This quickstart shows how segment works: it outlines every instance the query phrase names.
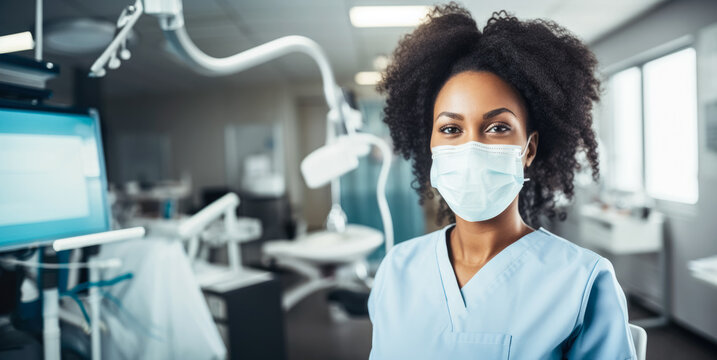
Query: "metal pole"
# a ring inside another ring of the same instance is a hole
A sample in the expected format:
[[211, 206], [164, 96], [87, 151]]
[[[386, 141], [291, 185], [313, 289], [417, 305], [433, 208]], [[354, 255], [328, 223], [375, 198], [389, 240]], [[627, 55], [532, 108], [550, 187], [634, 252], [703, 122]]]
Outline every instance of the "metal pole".
[[36, 0], [36, 6], [35, 29], [35, 61], [42, 61], [43, 49], [43, 0]]
[[101, 300], [98, 286], [96, 286], [100, 279], [100, 269], [95, 259], [90, 260], [89, 277], [91, 283], [95, 284], [95, 286], [90, 287], [89, 292], [89, 299], [91, 310], [91, 346], [92, 360], [100, 360], [101, 356], [100, 317], [100, 310]]

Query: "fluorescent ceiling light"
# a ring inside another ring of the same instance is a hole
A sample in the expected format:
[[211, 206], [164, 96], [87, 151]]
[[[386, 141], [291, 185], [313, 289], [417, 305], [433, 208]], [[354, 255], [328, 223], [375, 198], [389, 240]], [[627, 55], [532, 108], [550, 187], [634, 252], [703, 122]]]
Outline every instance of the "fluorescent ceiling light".
[[355, 82], [359, 85], [374, 85], [378, 83], [381, 79], [381, 73], [374, 71], [367, 71], [363, 72], [360, 72], [355, 75]]
[[352, 25], [356, 27], [413, 27], [421, 23], [432, 8], [431, 6], [357, 6], [350, 9], [349, 14]]
[[385, 70], [388, 66], [390, 61], [388, 57], [385, 55], [380, 55], [373, 59], [373, 66], [375, 70], [381, 71]]
[[34, 49], [34, 43], [32, 35], [28, 30], [24, 32], [4, 36], [0, 36], [0, 54], [4, 53], [8, 53], [20, 51]]

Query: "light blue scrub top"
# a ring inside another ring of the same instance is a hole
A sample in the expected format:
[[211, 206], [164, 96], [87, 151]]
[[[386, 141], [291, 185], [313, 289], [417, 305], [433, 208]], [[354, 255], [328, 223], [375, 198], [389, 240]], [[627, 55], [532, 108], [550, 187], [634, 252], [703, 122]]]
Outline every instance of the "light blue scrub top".
[[446, 241], [446, 231], [452, 224], [440, 230], [402, 243], [390, 250], [380, 265], [368, 303], [370, 317], [373, 324], [373, 343], [369, 359], [636, 359], [633, 343], [629, 328], [625, 297], [616, 279], [610, 262], [592, 251], [582, 248], [541, 228], [517, 240], [492, 258], [460, 290], [449, 259]]

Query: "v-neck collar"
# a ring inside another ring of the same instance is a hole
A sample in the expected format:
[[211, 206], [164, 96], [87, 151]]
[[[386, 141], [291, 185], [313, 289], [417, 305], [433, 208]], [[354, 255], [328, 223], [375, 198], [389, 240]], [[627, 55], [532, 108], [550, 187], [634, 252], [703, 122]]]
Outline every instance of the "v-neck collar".
[[528, 239], [536, 236], [537, 232], [544, 231], [542, 227], [520, 238], [506, 247], [492, 258], [460, 289], [449, 257], [446, 236], [447, 230], [456, 224], [450, 224], [437, 233], [436, 246], [436, 255], [443, 287], [453, 325], [461, 318], [466, 316], [470, 308], [471, 300], [487, 294], [499, 279], [503, 279], [513, 271], [507, 271], [516, 268], [521, 264], [517, 260], [531, 244]]

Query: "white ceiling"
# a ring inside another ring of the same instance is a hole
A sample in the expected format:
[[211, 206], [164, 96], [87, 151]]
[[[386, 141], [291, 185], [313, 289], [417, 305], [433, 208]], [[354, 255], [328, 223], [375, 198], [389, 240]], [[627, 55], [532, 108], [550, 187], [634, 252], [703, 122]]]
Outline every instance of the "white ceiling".
[[[227, 56], [285, 35], [305, 35], [319, 43], [328, 55], [339, 82], [348, 85], [356, 72], [371, 69], [372, 60], [379, 54], [390, 54], [401, 36], [412, 30], [408, 28], [353, 28], [348, 19], [349, 8], [359, 5], [433, 5], [434, 1], [414, 0], [374, 1], [368, 0], [184, 0], [186, 26], [190, 35], [200, 48], [213, 56]], [[187, 91], [219, 86], [227, 87], [250, 86], [280, 83], [318, 83], [320, 78], [315, 64], [302, 54], [295, 54], [229, 77], [209, 78], [195, 74], [177, 61], [165, 50], [163, 37], [154, 17], [144, 15], [135, 27], [140, 39], [132, 51], [134, 56], [117, 70], [109, 71], [106, 78], [107, 92], [112, 95], [174, 91]], [[587, 42], [593, 41], [643, 13], [664, 0], [473, 0], [464, 2], [481, 27], [493, 11], [506, 9], [520, 18], [549, 18], [568, 28]], [[114, 22], [122, 9], [134, 0], [45, 0], [45, 22], [71, 17], [98, 17]], [[0, 35], [32, 29], [34, 20], [34, 0], [0, 0]], [[49, 53], [46, 58], [60, 63], [67, 72], [72, 67], [88, 68], [96, 55], [72, 59]]]

